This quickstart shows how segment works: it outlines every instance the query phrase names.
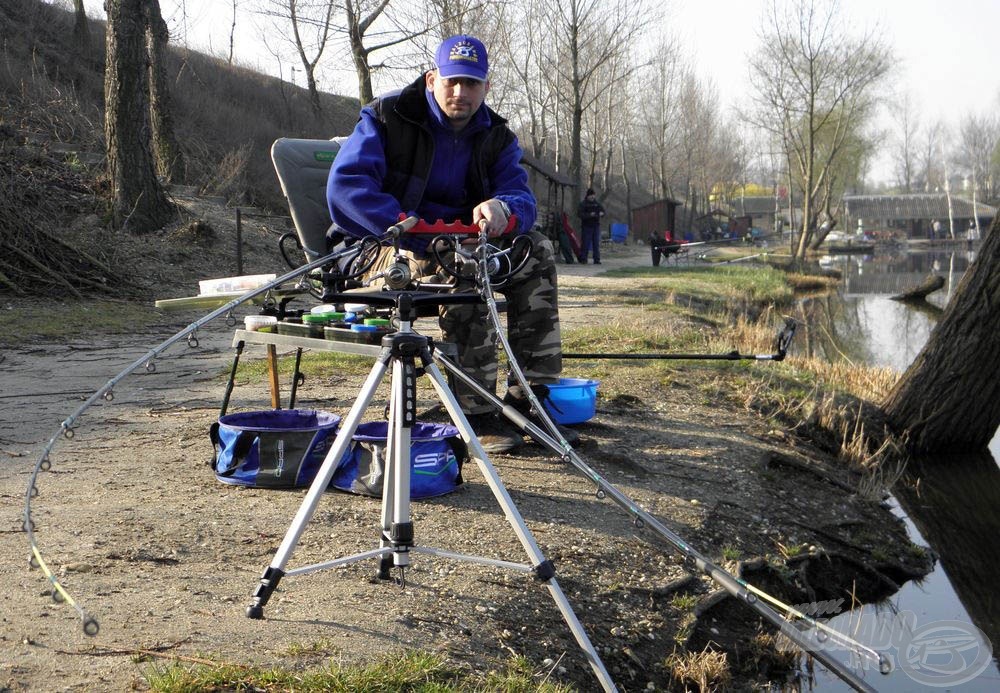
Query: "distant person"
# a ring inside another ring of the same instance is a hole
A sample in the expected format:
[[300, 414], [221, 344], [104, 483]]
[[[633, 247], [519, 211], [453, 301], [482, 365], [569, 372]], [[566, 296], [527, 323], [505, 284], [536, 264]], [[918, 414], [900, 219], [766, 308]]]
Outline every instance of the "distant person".
[[941, 237], [942, 226], [940, 220], [934, 219], [931, 224], [930, 233], [930, 240], [934, 240]]
[[976, 226], [975, 220], [970, 220], [966, 234], [967, 244], [970, 249], [972, 248], [974, 242], [978, 237], [978, 232]]
[[672, 230], [668, 229], [661, 234], [654, 232], [651, 233], [649, 239], [650, 241], [652, 265], [657, 268], [660, 264], [661, 256], [669, 259], [669, 256], [678, 252], [682, 246], [681, 242], [675, 240]]
[[592, 188], [588, 188], [585, 196], [579, 206], [579, 214], [581, 221], [581, 231], [582, 235], [580, 260], [581, 264], [586, 264], [592, 248], [593, 264], [601, 264], [600, 255], [600, 220], [605, 214], [605, 210], [596, 197], [596, 193]]

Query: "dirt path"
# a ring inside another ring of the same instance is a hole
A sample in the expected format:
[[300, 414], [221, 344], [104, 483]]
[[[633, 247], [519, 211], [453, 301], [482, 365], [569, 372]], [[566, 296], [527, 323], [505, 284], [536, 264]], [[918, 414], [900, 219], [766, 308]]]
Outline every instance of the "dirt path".
[[[173, 316], [153, 333], [67, 344], [35, 344], [6, 352], [0, 410], [0, 493], [4, 508], [0, 552], [0, 690], [118, 690], [146, 688], [143, 673], [170, 660], [198, 659], [307, 668], [329, 662], [362, 662], [405, 646], [438, 652], [456, 664], [485, 672], [515, 654], [527, 656], [539, 671], [588, 691], [597, 688], [591, 672], [545, 589], [524, 575], [423, 555], [415, 557], [404, 588], [372, 580], [372, 561], [285, 579], [259, 622], [243, 616], [260, 574], [271, 560], [304, 494], [220, 485], [209, 471], [208, 426], [216, 419], [230, 356], [231, 328], [221, 323], [200, 331], [198, 349], [179, 345], [156, 361], [155, 373], [139, 372], [121, 383], [113, 401], [89, 409], [72, 439], [57, 441], [51, 471], [40, 476], [33, 518], [43, 555], [77, 601], [101, 623], [97, 638], [84, 636], [75, 609], [52, 601], [40, 572], [29, 570], [27, 538], [19, 530], [28, 476], [42, 447], [87, 396], [186, 322]], [[888, 511], [849, 492], [852, 479], [821, 455], [798, 445], [762, 420], [725, 402], [712, 371], [680, 370], [666, 384], [637, 367], [631, 392], [599, 399], [597, 416], [582, 427], [581, 457], [611, 482], [710, 557], [738, 569], [722, 556], [774, 561], [778, 546], [798, 545], [859, 561], [873, 541], [886, 550], [886, 568], [902, 565], [909, 544]], [[679, 588], [709, 603], [715, 586], [691, 575], [663, 541], [637, 528], [626, 513], [596, 496], [594, 483], [533, 445], [492, 460], [543, 552], [557, 566], [559, 583], [622, 690], [668, 689], [672, 679], [662, 660], [681, 644], [746, 639], [751, 611], [726, 599], [695, 621], [691, 606], [672, 601]], [[478, 471], [469, 466], [464, 485], [448, 496], [413, 503], [417, 544], [523, 563], [524, 552]], [[378, 542], [378, 501], [330, 492], [305, 530], [289, 568], [372, 549]], [[607, 253], [604, 266], [561, 266], [567, 326], [595, 321], [598, 303], [586, 296], [620, 280], [595, 277], [596, 271], [649, 260], [643, 248]], [[361, 383], [360, 375], [307, 379], [298, 404], [346, 414]], [[786, 587], [788, 599], [840, 594], [858, 575], [813, 577], [796, 562], [802, 578]], [[266, 391], [240, 377], [234, 399], [235, 409], [267, 408]], [[152, 663], [134, 657], [140, 650], [152, 654]]]

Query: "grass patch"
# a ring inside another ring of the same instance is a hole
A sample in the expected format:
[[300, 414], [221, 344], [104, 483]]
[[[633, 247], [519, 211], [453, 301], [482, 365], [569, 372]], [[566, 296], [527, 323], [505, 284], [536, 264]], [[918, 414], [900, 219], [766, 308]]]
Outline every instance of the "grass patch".
[[146, 304], [117, 300], [90, 300], [54, 302], [41, 302], [7, 297], [0, 307], [0, 343], [13, 345], [35, 341], [61, 340], [97, 334], [123, 334], [141, 331], [161, 321], [161, 316]]
[[731, 680], [731, 676], [726, 653], [714, 651], [707, 649], [700, 652], [674, 652], [666, 658], [664, 665], [671, 673], [672, 679], [689, 691], [688, 686], [693, 684], [698, 690], [704, 692], [725, 689]]
[[698, 601], [698, 596], [691, 594], [676, 594], [671, 598], [670, 605], [674, 608], [683, 612], [688, 612], [694, 609]]
[[175, 664], [149, 669], [144, 675], [151, 690], [160, 693], [186, 693], [192, 691], [246, 690], [267, 692], [278, 691], [364, 693], [399, 691], [422, 693], [436, 693], [446, 691], [474, 691], [562, 693], [573, 689], [545, 681], [546, 671], [534, 671], [526, 659], [514, 658], [502, 670], [483, 673], [463, 671], [449, 665], [439, 656], [427, 652], [410, 651], [386, 656], [367, 666], [332, 666], [307, 670], [293, 670], [280, 667], [268, 668], [250, 667], [221, 663], [217, 666], [186, 666]]
[[724, 560], [729, 561], [739, 561], [741, 554], [740, 550], [736, 547], [729, 545], [727, 545], [722, 548], [722, 556]]
[[670, 294], [690, 297], [711, 304], [722, 304], [735, 307], [744, 307], [749, 303], [761, 305], [769, 304], [786, 305], [793, 300], [793, 291], [787, 280], [784, 272], [768, 267], [727, 266], [673, 268], [667, 267], [646, 267], [615, 269], [605, 274], [610, 277], [645, 279], [655, 280], [653, 286]]
[[[352, 376], [365, 375], [371, 370], [373, 359], [367, 356], [334, 352], [313, 352], [305, 351], [302, 355], [299, 372], [308, 373], [310, 378], [317, 378], [337, 376]], [[261, 359], [241, 360], [238, 372], [240, 376], [251, 382], [263, 382], [268, 374], [266, 357]], [[278, 376], [290, 377], [294, 371], [295, 355], [278, 356]], [[219, 376], [228, 378], [229, 372], [228, 368]]]

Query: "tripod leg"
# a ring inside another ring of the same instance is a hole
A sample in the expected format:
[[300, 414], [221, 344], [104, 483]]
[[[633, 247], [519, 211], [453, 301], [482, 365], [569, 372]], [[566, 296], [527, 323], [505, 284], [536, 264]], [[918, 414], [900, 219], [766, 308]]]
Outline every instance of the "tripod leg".
[[575, 638], [588, 660], [592, 669], [606, 691], [617, 691], [616, 687], [565, 595], [556, 581], [554, 563], [546, 559], [502, 482], [454, 396], [448, 388], [440, 370], [427, 352], [424, 361], [424, 367], [437, 393], [468, 446], [471, 454], [510, 524], [532, 562], [536, 578], [545, 584]]
[[343, 425], [307, 493], [271, 562], [262, 575], [251, 604], [246, 611], [247, 617], [255, 619], [263, 618], [263, 608], [285, 573], [286, 566], [332, 477], [339, 463], [351, 442], [360, 420], [375, 394], [379, 384], [384, 377], [390, 357], [389, 349], [384, 349], [376, 361], [358, 397], [344, 421]]
[[389, 570], [394, 565], [402, 571], [409, 565], [409, 550], [413, 543], [414, 535], [410, 512], [410, 452], [411, 430], [416, 418], [415, 366], [412, 358], [398, 357], [393, 362], [386, 454], [387, 467], [384, 475], [381, 548], [394, 547], [393, 553], [384, 555], [380, 559], [378, 575], [379, 579], [389, 579]]

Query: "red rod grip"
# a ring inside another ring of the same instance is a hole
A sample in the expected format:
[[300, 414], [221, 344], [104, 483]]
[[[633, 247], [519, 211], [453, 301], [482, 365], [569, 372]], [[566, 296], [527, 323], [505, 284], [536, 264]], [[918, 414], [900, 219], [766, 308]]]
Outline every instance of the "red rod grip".
[[[466, 235], [473, 236], [479, 234], [479, 226], [475, 224], [466, 224], [460, 221], [446, 222], [440, 219], [431, 224], [421, 219], [403, 231], [412, 234], [453, 235]], [[515, 214], [509, 218], [503, 233], [508, 233], [515, 228], [517, 219]]]

